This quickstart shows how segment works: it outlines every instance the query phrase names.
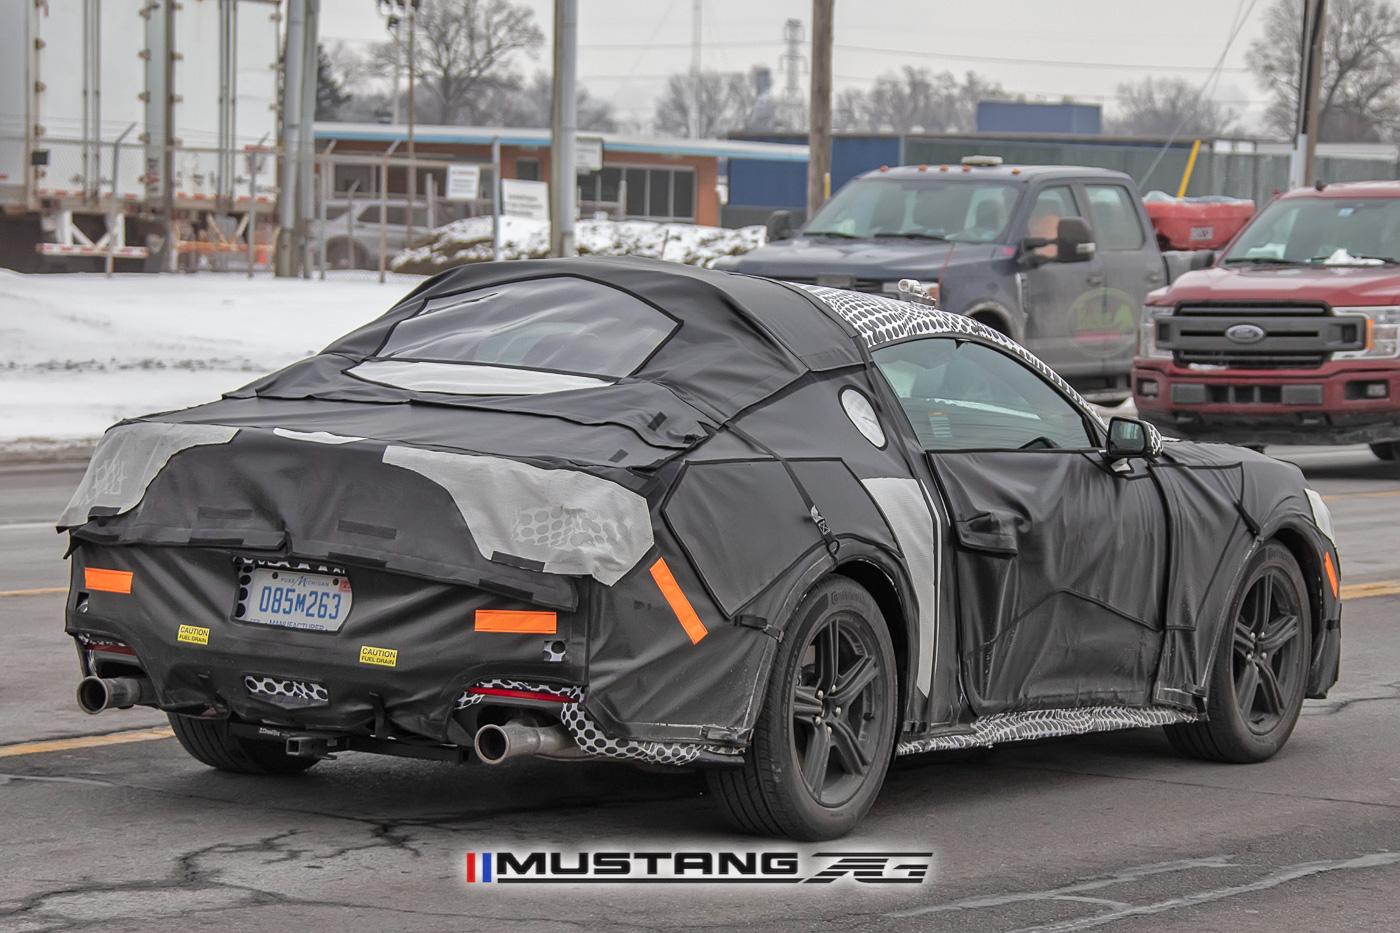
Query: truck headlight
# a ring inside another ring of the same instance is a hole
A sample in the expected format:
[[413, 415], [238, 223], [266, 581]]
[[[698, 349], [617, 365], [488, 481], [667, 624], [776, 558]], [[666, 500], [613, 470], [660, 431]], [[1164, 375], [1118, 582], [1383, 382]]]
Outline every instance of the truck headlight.
[[1363, 318], [1366, 329], [1366, 339], [1364, 349], [1339, 351], [1334, 354], [1334, 359], [1374, 359], [1395, 358], [1400, 355], [1400, 307], [1354, 307], [1333, 309], [1339, 317], [1351, 316]]
[[1157, 342], [1158, 324], [1160, 320], [1167, 317], [1171, 314], [1172, 308], [1168, 306], [1144, 305], [1142, 314], [1138, 355], [1145, 358], [1168, 359], [1172, 358], [1171, 350], [1159, 347]]

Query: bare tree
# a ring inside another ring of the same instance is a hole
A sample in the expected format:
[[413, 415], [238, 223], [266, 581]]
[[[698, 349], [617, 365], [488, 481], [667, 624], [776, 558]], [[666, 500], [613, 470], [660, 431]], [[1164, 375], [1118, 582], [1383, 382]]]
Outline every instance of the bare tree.
[[[482, 108], [489, 111], [489, 122], [505, 126], [540, 127], [550, 126], [553, 90], [553, 81], [548, 73], [538, 71], [524, 87], [501, 88], [482, 104]], [[615, 132], [619, 126], [611, 102], [593, 97], [586, 88], [580, 85], [576, 94], [577, 120], [579, 130], [598, 132]]]
[[1119, 84], [1119, 110], [1108, 123], [1107, 130], [1118, 135], [1166, 137], [1175, 134], [1185, 137], [1219, 137], [1240, 133], [1239, 113], [1201, 94], [1200, 89], [1184, 79], [1147, 77], [1138, 82]]
[[960, 82], [951, 72], [932, 73], [929, 69], [904, 66], [899, 73], [880, 76], [869, 91], [847, 90], [840, 93], [833, 105], [833, 124], [837, 130], [876, 132], [957, 132], [975, 130], [977, 102], [983, 99], [1004, 97], [1005, 93], [999, 85], [969, 71]]
[[[705, 71], [699, 75], [699, 135], [703, 138], [720, 137], [726, 133], [749, 128], [759, 95], [748, 74]], [[689, 136], [690, 115], [695, 106], [697, 97], [690, 73], [672, 74], [655, 106], [654, 126], [658, 133], [676, 136]]]
[[[526, 5], [508, 0], [424, 0], [416, 15], [415, 40], [416, 78], [425, 100], [421, 108], [415, 107], [428, 120], [444, 124], [484, 122], [484, 104], [503, 91], [521, 87], [520, 78], [512, 66], [517, 53], [535, 53], [543, 43], [543, 34], [534, 22], [534, 14]], [[391, 73], [398, 58], [393, 40], [376, 44], [372, 56], [381, 74]], [[407, 62], [406, 51], [401, 60]]]
[[[1400, 126], [1400, 93], [1395, 78], [1400, 48], [1400, 15], [1386, 0], [1329, 0], [1327, 17], [1319, 105], [1319, 139], [1333, 141], [1369, 141], [1392, 137]], [[1264, 116], [1266, 128], [1281, 135], [1291, 135], [1295, 130], [1299, 80], [1303, 0], [1277, 0], [1266, 14], [1264, 34], [1249, 49], [1247, 60], [1260, 85], [1272, 93], [1273, 99]]]

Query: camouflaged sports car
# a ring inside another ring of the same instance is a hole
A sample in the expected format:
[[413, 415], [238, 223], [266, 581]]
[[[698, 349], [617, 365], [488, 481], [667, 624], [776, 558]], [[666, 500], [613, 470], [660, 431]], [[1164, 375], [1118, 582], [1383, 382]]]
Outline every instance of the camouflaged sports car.
[[924, 303], [642, 261], [584, 259], [476, 265], [429, 279], [386, 314], [315, 355], [203, 406], [124, 422], [107, 432], [60, 523], [71, 537], [72, 579], [65, 617], [83, 666], [78, 701], [91, 712], [140, 704], [167, 710], [178, 740], [199, 761], [227, 771], [288, 774], [345, 749], [495, 764], [520, 756], [602, 757], [707, 769], [714, 794], [735, 824], [758, 833], [828, 839], [852, 829], [872, 804], [893, 755], [1160, 724], [1183, 753], [1227, 762], [1267, 759], [1287, 741], [1305, 696], [1322, 696], [1336, 678], [1339, 648], [1339, 567], [1327, 510], [1293, 466], [1239, 448], [1166, 442], [1140, 421], [1102, 419], [1043, 364], [1002, 335]]

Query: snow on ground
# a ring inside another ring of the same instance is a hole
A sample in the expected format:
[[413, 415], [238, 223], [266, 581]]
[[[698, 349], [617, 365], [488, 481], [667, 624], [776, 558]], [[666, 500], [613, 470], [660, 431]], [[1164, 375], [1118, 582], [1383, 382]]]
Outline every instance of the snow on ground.
[[0, 269], [0, 450], [42, 453], [94, 440], [112, 423], [122, 418], [205, 402], [318, 350], [338, 336], [383, 313], [420, 280], [417, 276], [394, 275], [383, 285], [364, 273], [334, 273], [325, 281], [220, 273], [181, 275], [23, 275]]
[[[602, 256], [644, 256], [706, 267], [722, 256], [743, 254], [763, 244], [766, 232], [760, 225], [733, 229], [686, 224], [640, 221], [580, 220], [575, 227], [579, 254]], [[429, 274], [450, 266], [491, 260], [491, 218], [485, 217], [456, 221], [435, 230], [429, 243], [400, 252], [390, 264], [397, 271]], [[502, 259], [541, 258], [549, 253], [549, 222], [504, 216], [501, 220]]]

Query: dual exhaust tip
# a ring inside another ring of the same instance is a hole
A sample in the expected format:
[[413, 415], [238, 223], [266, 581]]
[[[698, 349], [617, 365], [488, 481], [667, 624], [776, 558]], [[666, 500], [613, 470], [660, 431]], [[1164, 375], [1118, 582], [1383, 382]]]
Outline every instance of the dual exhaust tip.
[[79, 682], [76, 693], [78, 705], [88, 714], [96, 714], [109, 709], [126, 709], [136, 705], [155, 705], [155, 694], [151, 681], [145, 677], [130, 677], [102, 678], [88, 675]]
[[[514, 758], [535, 756], [568, 758], [583, 755], [572, 738], [560, 725], [538, 726], [516, 719], [503, 724], [487, 724], [478, 728], [473, 744], [477, 757], [486, 765], [498, 765]], [[95, 714], [111, 709], [125, 709], [137, 705], [155, 705], [155, 696], [151, 681], [145, 677], [101, 678], [88, 675], [79, 682], [76, 692], [77, 702], [86, 713]]]
[[568, 733], [560, 725], [536, 726], [517, 719], [503, 724], [489, 724], [478, 727], [473, 744], [477, 757], [486, 765], [498, 765], [513, 758], [535, 756], [560, 758], [579, 757], [583, 754]]

